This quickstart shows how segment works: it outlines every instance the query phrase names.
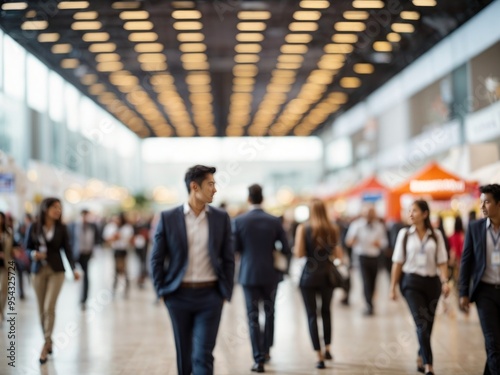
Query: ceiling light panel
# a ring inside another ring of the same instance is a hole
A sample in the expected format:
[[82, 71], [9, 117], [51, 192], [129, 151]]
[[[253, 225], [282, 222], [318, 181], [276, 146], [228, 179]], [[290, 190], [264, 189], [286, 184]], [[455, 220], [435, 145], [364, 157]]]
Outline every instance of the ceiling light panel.
[[242, 11], [238, 12], [238, 18], [241, 20], [267, 20], [271, 18], [271, 13], [268, 11]]
[[42, 33], [38, 35], [38, 41], [42, 43], [55, 42], [59, 41], [60, 35], [59, 33]]
[[26, 2], [13, 2], [9, 3], [3, 3], [1, 9], [5, 11], [15, 11], [22, 10], [26, 9], [28, 5], [27, 4]]
[[94, 20], [98, 18], [98, 12], [94, 11], [89, 11], [87, 12], [78, 12], [73, 15], [73, 18], [76, 20]]
[[85, 9], [89, 7], [89, 2], [87, 1], [62, 1], [58, 3], [58, 8], [62, 10], [71, 9]]
[[139, 10], [141, 11], [124, 11], [120, 13], [119, 17], [123, 20], [145, 20], [149, 18], [149, 14], [148, 12], [144, 10]]

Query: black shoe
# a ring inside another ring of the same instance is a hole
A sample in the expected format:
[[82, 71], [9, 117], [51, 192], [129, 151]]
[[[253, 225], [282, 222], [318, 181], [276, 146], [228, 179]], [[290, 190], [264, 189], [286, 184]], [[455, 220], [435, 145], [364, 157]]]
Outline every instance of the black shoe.
[[373, 308], [367, 308], [363, 313], [364, 316], [373, 316], [374, 314]]
[[256, 363], [252, 366], [251, 370], [252, 372], [263, 373], [265, 372], [263, 363]]
[[327, 351], [329, 350], [325, 351], [325, 355], [324, 356], [326, 360], [332, 360], [333, 358], [333, 357], [329, 351]]
[[423, 364], [423, 360], [422, 357], [418, 356], [417, 359], [417, 371], [423, 373], [425, 373], [425, 368]]
[[424, 374], [426, 375], [434, 375], [434, 373], [430, 371], [426, 373]]
[[321, 369], [325, 369], [326, 367], [324, 361], [320, 360], [322, 361], [318, 361], [316, 365], [316, 368]]

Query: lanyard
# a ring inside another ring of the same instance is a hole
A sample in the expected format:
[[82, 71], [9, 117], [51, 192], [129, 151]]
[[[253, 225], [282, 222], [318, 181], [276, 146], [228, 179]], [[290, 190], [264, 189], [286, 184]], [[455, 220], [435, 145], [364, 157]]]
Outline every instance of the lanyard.
[[422, 242], [421, 247], [420, 253], [423, 254], [425, 253], [425, 247], [429, 239], [429, 238], [428, 236], [424, 242]]
[[489, 228], [490, 235], [494, 245], [494, 251], [500, 251], [500, 250], [497, 245], [500, 239], [500, 232], [496, 237], [493, 231], [492, 227]]

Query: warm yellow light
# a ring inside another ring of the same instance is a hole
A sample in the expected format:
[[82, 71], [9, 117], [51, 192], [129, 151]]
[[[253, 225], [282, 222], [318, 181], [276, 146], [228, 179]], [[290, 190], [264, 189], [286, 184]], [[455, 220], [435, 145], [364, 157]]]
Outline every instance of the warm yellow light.
[[134, 46], [135, 51], [138, 53], [145, 53], [158, 52], [162, 52], [164, 48], [162, 44], [160, 43], [139, 43]]
[[352, 5], [354, 8], [371, 9], [379, 9], [384, 7], [384, 2], [379, 0], [354, 0]]
[[89, 51], [94, 53], [98, 53], [113, 52], [116, 50], [116, 44], [114, 43], [97, 43], [89, 46]]
[[189, 85], [208, 85], [211, 81], [210, 76], [207, 74], [189, 74], [186, 78], [186, 83]]
[[11, 10], [22, 10], [26, 9], [28, 5], [27, 4], [26, 2], [13, 2], [11, 3], [4, 3], [2, 6], [2, 10], [6, 11]]
[[387, 40], [391, 42], [396, 43], [400, 41], [401, 40], [401, 36], [397, 33], [392, 32], [387, 35]]
[[280, 55], [278, 58], [278, 62], [291, 63], [302, 63], [304, 59], [305, 58], [301, 55], [300, 54], [296, 55], [288, 54], [283, 54], [285, 55]]
[[350, 44], [326, 44], [324, 48], [325, 53], [336, 54], [347, 54], [352, 52], [354, 47]]
[[361, 85], [361, 81], [359, 78], [355, 77], [345, 77], [340, 80], [340, 85], [345, 88], [356, 88], [360, 86]]
[[233, 79], [233, 84], [238, 85], [251, 85], [255, 84], [255, 79], [253, 78], [247, 78], [237, 77]]
[[239, 54], [235, 56], [234, 61], [237, 63], [256, 63], [260, 60], [259, 55], [255, 54]]
[[183, 54], [181, 57], [181, 61], [184, 62], [202, 62], [207, 61], [207, 57], [206, 54], [202, 53], [186, 53], [188, 54]]
[[74, 30], [97, 30], [101, 28], [102, 27], [102, 23], [98, 21], [78, 21], [72, 23], [71, 28]]
[[124, 11], [120, 13], [120, 18], [123, 20], [140, 20], [147, 19], [149, 18], [149, 14], [148, 12], [144, 10], [139, 10], [141, 11]]
[[372, 74], [374, 71], [374, 67], [372, 64], [364, 63], [357, 63], [359, 64], [355, 64], [353, 68], [355, 73], [360, 74]]
[[95, 33], [86, 33], [82, 36], [82, 40], [86, 42], [101, 42], [108, 41], [110, 37], [108, 33], [104, 32], [99, 32]]
[[95, 74], [84, 74], [86, 75], [82, 76], [80, 80], [82, 84], [87, 85], [87, 86], [97, 82], [97, 75]]
[[291, 69], [293, 70], [298, 69], [302, 66], [301, 65], [300, 63], [277, 63], [276, 67], [279, 69]]
[[287, 36], [286, 34], [285, 41], [288, 43], [308, 43], [312, 40], [312, 36], [308, 34], [288, 34]]
[[206, 45], [203, 43], [183, 43], [185, 44], [181, 44], [179, 48], [181, 52], [186, 53], [198, 52], [202, 52], [206, 51]]
[[60, 64], [62, 68], [67, 69], [73, 69], [79, 66], [79, 60], [75, 58], [69, 58], [67, 59], [63, 59]]
[[238, 18], [241, 20], [266, 20], [270, 18], [272, 14], [268, 11], [241, 11], [239, 12], [238, 13]]
[[179, 30], [184, 30], [182, 31], [189, 30], [201, 30], [203, 26], [201, 22], [193, 21], [178, 21], [173, 24], [174, 29]]
[[209, 68], [209, 64], [205, 61], [199, 62], [190, 62], [186, 61], [188, 62], [183, 62], [183, 65], [184, 69], [189, 70], [206, 70]]
[[112, 4], [112, 8], [115, 9], [135, 9], [139, 7], [141, 3], [138, 1], [117, 1]]
[[197, 10], [177, 10], [172, 13], [172, 17], [175, 19], [179, 20], [192, 19], [200, 19], [201, 17], [201, 12]]
[[357, 35], [353, 34], [341, 34], [337, 33], [333, 35], [332, 40], [333, 42], [338, 43], [349, 43], [353, 44], [357, 42], [359, 40], [358, 39]]
[[391, 25], [391, 27], [394, 32], [401, 33], [410, 33], [414, 32], [414, 27], [412, 24], [402, 23], [395, 23]]
[[108, 61], [110, 62], [106, 62], [98, 63], [96, 67], [97, 70], [102, 72], [106, 72], [117, 71], [123, 69], [123, 65], [121, 62], [117, 61]]
[[321, 17], [321, 12], [317, 11], [297, 11], [293, 13], [293, 18], [298, 21], [316, 21], [320, 19]]
[[237, 44], [235, 47], [235, 51], [238, 53], [259, 53], [261, 50], [261, 46], [258, 44]]
[[204, 40], [204, 35], [201, 33], [179, 33], [177, 36], [178, 41], [183, 42], [200, 42]]
[[418, 12], [414, 11], [402, 11], [400, 15], [402, 19], [409, 20], [416, 20], [420, 19], [420, 15]]
[[71, 52], [72, 50], [72, 45], [68, 43], [69, 44], [57, 44], [53, 45], [51, 49], [52, 53], [57, 54], [66, 54]]
[[289, 30], [293, 32], [316, 31], [318, 28], [318, 24], [314, 22], [293, 22], [289, 24]]
[[22, 23], [21, 28], [23, 30], [43, 30], [47, 28], [48, 26], [48, 22], [43, 20], [44, 21], [31, 20], [29, 20]]
[[392, 46], [390, 42], [382, 41], [377, 41], [373, 43], [373, 48], [375, 51], [382, 52], [388, 52], [392, 51]]
[[89, 2], [87, 1], [62, 1], [58, 3], [58, 8], [61, 9], [83, 9], [88, 8], [89, 4]]
[[94, 20], [98, 18], [98, 12], [94, 11], [89, 11], [87, 12], [78, 12], [73, 15], [73, 18], [76, 20]]
[[110, 76], [110, 81], [113, 85], [120, 86], [136, 86], [139, 82], [137, 77], [136, 76], [128, 75], [117, 75], [116, 73], [112, 73]]
[[236, 40], [239, 42], [259, 42], [263, 41], [264, 37], [262, 34], [258, 33], [240, 33], [236, 35]]
[[89, 93], [96, 96], [102, 93], [106, 90], [106, 88], [104, 84], [98, 83], [99, 84], [94, 84], [89, 87], [88, 90]]
[[153, 42], [157, 40], [159, 35], [154, 32], [134, 32], [129, 35], [129, 40], [133, 42]]
[[329, 1], [325, 0], [304, 0], [300, 2], [300, 7], [306, 9], [325, 9], [329, 7], [330, 5]]
[[412, 1], [415, 6], [419, 6], [428, 7], [436, 6], [437, 4], [435, 0], [414, 0]]
[[56, 42], [59, 40], [60, 36], [58, 33], [42, 33], [38, 35], [38, 41], [42, 43], [49, 42]]
[[263, 22], [239, 22], [237, 25], [237, 29], [240, 31], [262, 31], [266, 29], [266, 24]]
[[337, 31], [356, 32], [364, 31], [366, 27], [365, 23], [361, 22], [338, 22], [336, 23], [335, 23], [334, 27]]
[[123, 27], [126, 30], [147, 31], [153, 29], [153, 23], [149, 21], [129, 21], [125, 23]]
[[141, 69], [144, 71], [163, 71], [167, 70], [167, 65], [165, 62], [159, 63], [161, 62], [157, 62], [155, 63], [145, 63], [141, 64]]
[[177, 8], [191, 8], [195, 7], [195, 2], [193, 1], [174, 1], [170, 4], [174, 7]]
[[156, 85], [170, 85], [174, 83], [174, 78], [169, 74], [157, 74], [159, 75], [155, 75], [152, 77], [150, 79], [151, 84]]
[[96, 55], [95, 58], [97, 62], [102, 62], [119, 61], [121, 56], [115, 53], [102, 53]]
[[282, 45], [280, 49], [281, 53], [288, 54], [304, 54], [306, 53], [308, 49], [307, 45], [299, 44], [284, 44], [286, 45]]
[[145, 54], [140, 54], [138, 57], [138, 61], [141, 63], [161, 63], [166, 61], [166, 57], [164, 54], [160, 53], [143, 53]]
[[348, 20], [364, 20], [368, 19], [369, 15], [369, 13], [365, 11], [346, 11], [343, 13], [343, 17]]

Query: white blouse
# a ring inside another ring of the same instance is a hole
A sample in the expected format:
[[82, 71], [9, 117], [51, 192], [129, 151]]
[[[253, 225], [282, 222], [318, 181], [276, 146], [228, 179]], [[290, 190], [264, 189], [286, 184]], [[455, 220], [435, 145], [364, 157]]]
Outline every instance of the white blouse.
[[[392, 259], [393, 262], [403, 264], [402, 272], [417, 274], [421, 276], [437, 276], [438, 265], [447, 262], [448, 258], [443, 237], [440, 231], [434, 230], [435, 237], [437, 238], [437, 245], [431, 236], [431, 231], [429, 228], [421, 241], [414, 225], [409, 228], [404, 228], [399, 231]], [[406, 259], [404, 253], [403, 244], [404, 235], [408, 232], [406, 248]]]

